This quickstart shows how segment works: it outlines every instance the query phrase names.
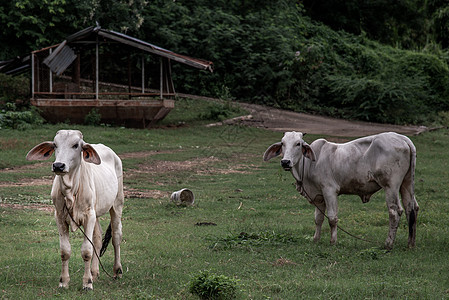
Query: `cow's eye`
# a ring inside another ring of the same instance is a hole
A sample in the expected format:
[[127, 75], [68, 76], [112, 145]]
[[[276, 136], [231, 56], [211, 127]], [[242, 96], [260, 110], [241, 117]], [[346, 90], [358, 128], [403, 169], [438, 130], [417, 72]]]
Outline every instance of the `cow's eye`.
[[78, 142], [76, 145], [75, 143], [72, 147], [75, 149], [79, 148], [78, 147]]
[[301, 146], [301, 142], [298, 142], [297, 145], [298, 147]]

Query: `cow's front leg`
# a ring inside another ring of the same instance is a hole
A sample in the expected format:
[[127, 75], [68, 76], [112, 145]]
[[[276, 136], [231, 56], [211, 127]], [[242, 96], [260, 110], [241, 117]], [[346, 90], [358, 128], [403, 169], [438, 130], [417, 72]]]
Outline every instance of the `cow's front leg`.
[[93, 279], [91, 271], [91, 265], [92, 257], [94, 254], [93, 247], [91, 243], [93, 239], [93, 232], [95, 227], [96, 219], [95, 211], [92, 208], [86, 215], [84, 223], [85, 237], [83, 243], [81, 247], [81, 254], [84, 261], [85, 267], [83, 278], [83, 290], [93, 290]]
[[99, 275], [99, 257], [95, 254], [99, 255], [102, 244], [102, 232], [99, 220], [97, 217], [95, 224], [95, 226], [93, 234], [93, 242], [95, 246], [95, 250], [93, 254], [91, 268], [92, 278], [94, 282], [98, 277]]
[[325, 193], [324, 192], [325, 204], [327, 208], [327, 215], [330, 228], [331, 232], [331, 235], [330, 244], [333, 245], [337, 242], [337, 233], [338, 211], [338, 200], [337, 195], [338, 194], [333, 191], [329, 191]]
[[71, 246], [69, 240], [69, 227], [67, 223], [63, 217], [64, 213], [58, 213], [56, 210], [55, 217], [59, 233], [60, 249], [62, 264], [61, 277], [60, 275], [59, 286], [61, 288], [68, 288], [69, 283], [70, 279], [69, 272], [69, 259], [71, 255]]
[[324, 213], [326, 209], [326, 207], [325, 203], [321, 198], [321, 201], [314, 201], [313, 203], [315, 206], [315, 223], [316, 227], [315, 230], [314, 239], [313, 237], [314, 242], [318, 242], [320, 240], [321, 236], [321, 232], [322, 224], [324, 220], [325, 216]]

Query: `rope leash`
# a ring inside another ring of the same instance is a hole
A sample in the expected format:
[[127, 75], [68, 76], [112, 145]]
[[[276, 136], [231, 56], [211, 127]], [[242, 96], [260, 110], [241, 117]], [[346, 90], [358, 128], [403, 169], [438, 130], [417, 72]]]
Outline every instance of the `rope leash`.
[[70, 218], [73, 222], [77, 226], [84, 236], [89, 242], [93, 247], [93, 250], [95, 255], [98, 259], [100, 265], [105, 274], [112, 279], [114, 279], [114, 277], [109, 274], [104, 267], [96, 250], [96, 248], [92, 241], [91, 240], [85, 233], [84, 231], [79, 224], [75, 221], [66, 204], [66, 201], [64, 201], [64, 208], [67, 212]]

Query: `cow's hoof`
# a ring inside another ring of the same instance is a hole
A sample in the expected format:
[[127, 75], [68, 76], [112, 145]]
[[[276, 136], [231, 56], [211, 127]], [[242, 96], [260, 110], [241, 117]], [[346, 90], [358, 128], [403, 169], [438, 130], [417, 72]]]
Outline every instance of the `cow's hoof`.
[[393, 249], [393, 245], [385, 244], [384, 246], [385, 250], [390, 251]]
[[88, 291], [93, 290], [93, 283], [92, 279], [88, 279], [87, 282], [83, 280], [83, 289], [84, 291]]
[[114, 279], [118, 279], [122, 278], [122, 276], [123, 272], [121, 268], [119, 269], [115, 272]]
[[59, 288], [62, 289], [67, 289], [69, 285], [69, 283], [67, 280], [65, 283], [61, 277], [59, 283]]
[[385, 242], [385, 249], [389, 251], [393, 249], [393, 240], [389, 238], [387, 238], [387, 240]]

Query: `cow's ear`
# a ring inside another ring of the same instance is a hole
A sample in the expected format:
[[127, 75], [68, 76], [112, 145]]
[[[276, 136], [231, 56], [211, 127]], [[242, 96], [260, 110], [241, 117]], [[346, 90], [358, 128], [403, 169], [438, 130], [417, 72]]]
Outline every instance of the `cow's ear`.
[[97, 152], [96, 151], [90, 144], [84, 143], [82, 147], [83, 151], [83, 159], [87, 162], [92, 163], [97, 165], [101, 164], [101, 159]]
[[30, 161], [35, 160], [46, 160], [50, 158], [54, 151], [54, 143], [52, 142], [48, 142], [48, 141], [39, 144], [31, 149], [26, 156], [26, 160]]
[[302, 149], [303, 155], [313, 161], [316, 161], [316, 157], [314, 152], [312, 148], [305, 142], [304, 142], [302, 146]]
[[267, 161], [274, 157], [279, 156], [282, 152], [282, 145], [281, 141], [270, 146], [265, 152], [263, 156], [264, 161]]

